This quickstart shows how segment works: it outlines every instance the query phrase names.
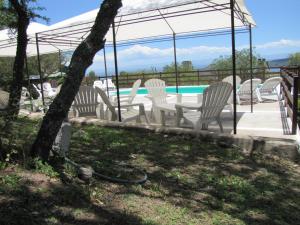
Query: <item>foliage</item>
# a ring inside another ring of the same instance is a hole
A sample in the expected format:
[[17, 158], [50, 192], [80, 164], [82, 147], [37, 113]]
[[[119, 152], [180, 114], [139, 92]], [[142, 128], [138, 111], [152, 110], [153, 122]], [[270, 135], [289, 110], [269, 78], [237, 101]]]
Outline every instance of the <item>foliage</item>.
[[291, 54], [289, 57], [288, 65], [291, 66], [300, 66], [300, 52], [296, 52], [298, 53]]
[[28, 162], [28, 164], [29, 166], [34, 168], [36, 172], [38, 172], [46, 175], [52, 178], [58, 177], [59, 174], [53, 169], [53, 167], [46, 162], [42, 162], [40, 159], [36, 158]]
[[[179, 72], [185, 72], [194, 70], [194, 65], [193, 67], [192, 61], [183, 61], [180, 63], [178, 63], [177, 68]], [[167, 65], [163, 67], [163, 72], [175, 72], [175, 63], [171, 63], [170, 65]]]
[[[45, 78], [47, 75], [51, 75], [53, 73], [60, 71], [60, 67], [64, 67], [65, 61], [63, 54], [62, 54], [60, 59], [59, 57], [59, 53], [52, 53], [43, 55], [40, 56], [41, 68], [42, 72]], [[28, 66], [29, 74], [34, 75], [35, 75], [39, 74], [37, 61], [37, 57], [35, 56], [28, 58]]]
[[0, 88], [4, 89], [4, 90], [8, 91], [10, 83], [11, 83], [12, 79], [12, 73], [14, 58], [10, 57], [1, 57], [0, 60], [0, 66], [1, 70], [0, 79]]
[[[248, 71], [250, 67], [250, 53], [249, 49], [242, 49], [244, 50], [236, 51], [236, 68], [243, 71]], [[232, 57], [231, 55], [229, 56], [221, 56], [213, 61], [208, 67], [212, 70], [231, 70], [232, 68]], [[253, 63], [253, 68], [262, 68], [262, 69], [266, 67], [263, 60], [260, 60], [260, 56], [256, 53], [254, 52], [252, 57]]]
[[98, 78], [95, 72], [93, 71], [89, 71], [88, 75], [86, 76], [85, 80], [88, 86], [89, 85], [93, 85], [94, 81], [98, 80]]
[[[43, 74], [46, 79], [48, 74], [49, 75], [50, 75], [59, 71], [64, 69], [66, 61], [66, 59], [62, 53], [61, 58], [59, 58], [59, 53], [52, 53], [50, 54], [41, 55], [40, 57], [41, 61], [41, 69]], [[12, 77], [14, 58], [12, 57], [0, 57], [0, 66], [1, 70], [0, 81], [0, 87], [3, 89], [8, 91], [10, 85], [12, 81]], [[28, 58], [28, 71], [29, 75], [37, 75], [39, 74], [37, 62], [37, 58], [38, 57], [34, 56]], [[25, 75], [25, 81], [23, 82], [23, 86], [27, 87], [27, 75]], [[62, 84], [62, 81], [57, 82]]]
[[0, 116], [0, 141], [2, 144], [0, 147], [0, 161], [2, 160], [3, 162], [12, 163], [21, 159], [25, 161], [28, 157], [29, 149], [30, 144], [31, 144], [33, 139], [36, 134], [36, 130], [39, 125], [39, 121], [32, 122], [25, 118], [20, 118], [15, 121], [10, 121], [9, 126], [10, 130], [7, 133], [7, 123]]
[[0, 194], [3, 193], [8, 193], [12, 191], [18, 190], [20, 188], [19, 185], [19, 184], [21, 177], [15, 174], [10, 174], [8, 175], [7, 175], [0, 177]]

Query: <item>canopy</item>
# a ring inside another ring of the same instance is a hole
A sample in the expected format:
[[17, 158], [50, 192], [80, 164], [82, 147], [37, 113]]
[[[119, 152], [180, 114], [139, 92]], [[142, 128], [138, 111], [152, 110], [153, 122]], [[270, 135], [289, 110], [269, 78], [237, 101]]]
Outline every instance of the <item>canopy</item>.
[[[217, 32], [231, 28], [230, 9], [230, 0], [123, 0], [123, 6], [115, 19], [116, 29], [117, 34], [116, 38], [118, 44], [170, 37], [174, 34], [179, 36], [183, 35], [210, 32]], [[89, 12], [68, 19], [50, 26], [47, 30], [41, 29], [38, 33], [40, 55], [53, 52], [60, 50], [68, 50], [75, 49], [79, 44], [89, 33], [94, 22], [99, 9], [96, 9]], [[255, 23], [243, 0], [236, 0], [235, 9], [235, 24], [236, 28], [240, 28], [251, 25], [255, 27]], [[36, 55], [35, 39], [30, 37], [30, 43], [27, 51], [29, 55]], [[10, 47], [0, 51], [0, 55], [15, 55], [15, 51]], [[112, 29], [110, 29], [106, 37], [108, 45], [112, 43]]]
[[[16, 52], [16, 47], [17, 43], [16, 36], [16, 32], [10, 29], [0, 30], [0, 56], [5, 56], [10, 57], [15, 56]], [[36, 49], [35, 34], [46, 30], [49, 29], [49, 26], [34, 22], [31, 22], [29, 25], [27, 30], [28, 38], [29, 39], [27, 48], [28, 50], [27, 52], [31, 55], [36, 55]]]

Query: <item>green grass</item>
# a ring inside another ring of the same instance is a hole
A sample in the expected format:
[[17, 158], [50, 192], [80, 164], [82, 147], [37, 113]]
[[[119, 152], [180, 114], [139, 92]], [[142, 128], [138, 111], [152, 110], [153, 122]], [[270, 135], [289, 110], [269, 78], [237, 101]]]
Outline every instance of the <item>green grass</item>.
[[[94, 126], [73, 127], [69, 157], [80, 164], [93, 166], [97, 171], [107, 175], [124, 175], [116, 165], [122, 163], [133, 165], [147, 171], [149, 179], [144, 185], [118, 185], [95, 179], [88, 183], [81, 182], [76, 178], [74, 169], [68, 165], [53, 168], [36, 161], [36, 169], [29, 171], [19, 166], [13, 167], [9, 165], [3, 166], [0, 172], [0, 224], [87, 224], [174, 225], [217, 225], [234, 224], [238, 225], [253, 224], [300, 224], [300, 166], [282, 159], [254, 154], [252, 158], [245, 157], [237, 148], [222, 148], [214, 144], [201, 142], [197, 139], [184, 136], [163, 135], [139, 130], [114, 129]], [[133, 177], [137, 174], [126, 174]]]

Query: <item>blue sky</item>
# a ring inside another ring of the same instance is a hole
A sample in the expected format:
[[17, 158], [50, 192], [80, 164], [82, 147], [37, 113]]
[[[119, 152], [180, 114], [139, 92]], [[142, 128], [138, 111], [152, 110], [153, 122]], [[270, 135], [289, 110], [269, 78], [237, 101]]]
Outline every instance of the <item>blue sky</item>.
[[[289, 54], [300, 51], [300, 31], [299, 26], [300, 16], [299, 12], [300, 6], [300, 0], [245, 0], [248, 8], [257, 23], [257, 27], [253, 31], [253, 43], [256, 48], [255, 51], [261, 56], [267, 59], [274, 59], [287, 57]], [[133, 46], [118, 49], [120, 71], [125, 70], [133, 70], [145, 68], [156, 67], [159, 69], [164, 65], [173, 62], [172, 47], [172, 43], [159, 43], [144, 45]], [[212, 60], [220, 55], [226, 55], [230, 54], [230, 37], [221, 36], [212, 38], [198, 38], [196, 39], [177, 41], [178, 53], [178, 61], [187, 60], [192, 60], [194, 64], [200, 67], [209, 64]], [[99, 7], [101, 1], [91, 0], [80, 1], [78, 0], [38, 0], [39, 5], [47, 9], [41, 13], [50, 19], [50, 25], [52, 24]], [[94, 63], [90, 69], [94, 70], [98, 73], [103, 73], [103, 57], [101, 52], [95, 58]], [[241, 34], [237, 36], [237, 47], [248, 46], [249, 38], [248, 34]], [[112, 71], [113, 67], [111, 50], [108, 48], [108, 62], [109, 70]]]

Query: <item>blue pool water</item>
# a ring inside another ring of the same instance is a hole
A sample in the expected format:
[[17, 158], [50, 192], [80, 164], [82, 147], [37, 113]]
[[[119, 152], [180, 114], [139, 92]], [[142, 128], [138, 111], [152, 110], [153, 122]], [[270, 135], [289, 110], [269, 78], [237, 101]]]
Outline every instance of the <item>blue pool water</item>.
[[[205, 88], [209, 87], [207, 86], [209, 85], [202, 85], [200, 86], [179, 86], [178, 88], [179, 93], [184, 94], [200, 94], [204, 92]], [[166, 87], [166, 92], [169, 93], [176, 93], [176, 87], [174, 86], [170, 86], [172, 87]], [[138, 92], [136, 93], [139, 94], [144, 95], [148, 94], [146, 88], [139, 88]], [[120, 93], [120, 95], [126, 95], [130, 93], [131, 89], [122, 90], [121, 88]]]

